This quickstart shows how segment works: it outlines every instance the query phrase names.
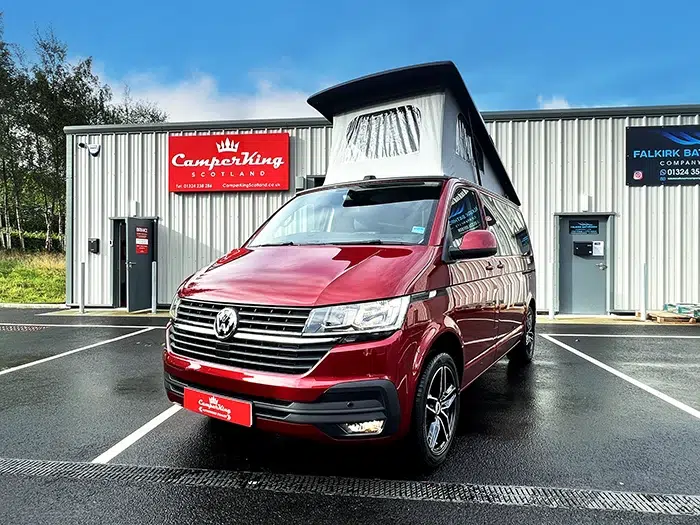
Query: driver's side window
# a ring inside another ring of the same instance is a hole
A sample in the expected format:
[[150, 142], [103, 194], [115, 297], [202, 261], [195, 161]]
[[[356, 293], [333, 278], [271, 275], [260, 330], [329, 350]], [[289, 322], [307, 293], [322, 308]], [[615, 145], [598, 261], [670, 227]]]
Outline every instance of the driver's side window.
[[451, 205], [448, 220], [448, 238], [449, 246], [456, 248], [460, 246], [462, 239], [467, 232], [484, 228], [477, 197], [475, 192], [468, 188], [458, 188], [455, 192], [451, 200]]

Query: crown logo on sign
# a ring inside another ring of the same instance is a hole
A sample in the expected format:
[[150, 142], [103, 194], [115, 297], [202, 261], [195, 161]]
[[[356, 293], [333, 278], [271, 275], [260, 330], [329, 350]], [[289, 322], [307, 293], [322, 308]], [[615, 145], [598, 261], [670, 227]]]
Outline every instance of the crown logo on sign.
[[216, 143], [216, 146], [219, 153], [226, 152], [238, 152], [239, 142], [231, 141], [228, 137], [226, 139]]
[[213, 396], [209, 398], [209, 401], [211, 405], [218, 405], [218, 399], [215, 397]]

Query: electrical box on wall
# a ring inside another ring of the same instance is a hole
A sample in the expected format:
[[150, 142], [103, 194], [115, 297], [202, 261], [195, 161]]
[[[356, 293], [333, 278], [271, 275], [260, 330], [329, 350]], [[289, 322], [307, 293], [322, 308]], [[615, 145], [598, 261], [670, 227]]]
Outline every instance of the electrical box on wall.
[[593, 242], [578, 242], [574, 241], [573, 244], [573, 254], [576, 256], [591, 256], [593, 253]]
[[88, 247], [89, 253], [98, 254], [99, 252], [99, 239], [95, 238], [89, 238], [88, 241]]

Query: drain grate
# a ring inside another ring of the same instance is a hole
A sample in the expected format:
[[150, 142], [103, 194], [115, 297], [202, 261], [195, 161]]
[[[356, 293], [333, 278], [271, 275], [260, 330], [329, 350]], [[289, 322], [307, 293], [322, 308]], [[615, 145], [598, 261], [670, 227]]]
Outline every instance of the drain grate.
[[0, 473], [23, 476], [183, 485], [202, 487], [260, 490], [283, 493], [426, 501], [545, 507], [561, 509], [579, 509], [677, 515], [700, 516], [700, 496], [538, 487], [483, 485], [452, 483], [311, 476], [130, 465], [79, 463], [53, 461], [0, 458]]
[[44, 326], [31, 325], [15, 324], [11, 325], [0, 325], [0, 332], [32, 332], [44, 330], [47, 328]]

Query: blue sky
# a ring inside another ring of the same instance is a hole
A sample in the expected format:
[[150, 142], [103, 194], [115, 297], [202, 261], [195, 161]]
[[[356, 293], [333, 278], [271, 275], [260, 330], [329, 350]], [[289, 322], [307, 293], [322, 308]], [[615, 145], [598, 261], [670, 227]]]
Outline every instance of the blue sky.
[[209, 2], [121, 0], [112, 9], [107, 2], [14, 1], [3, 7], [6, 39], [29, 47], [34, 29], [52, 27], [74, 57], [92, 56], [102, 77], [116, 87], [128, 81], [135, 95], [150, 98], [164, 106], [174, 120], [264, 117], [314, 113], [305, 104], [306, 96], [322, 87], [368, 73], [419, 62], [450, 59], [456, 63], [481, 110], [529, 109], [548, 105], [575, 106], [678, 104], [700, 102], [700, 63], [695, 25], [700, 15], [700, 4], [618, 0], [592, 0], [582, 3], [545, 1], [466, 2], [462, 0], [435, 2], [399, 0], [337, 2], [319, 1], [247, 1]]

